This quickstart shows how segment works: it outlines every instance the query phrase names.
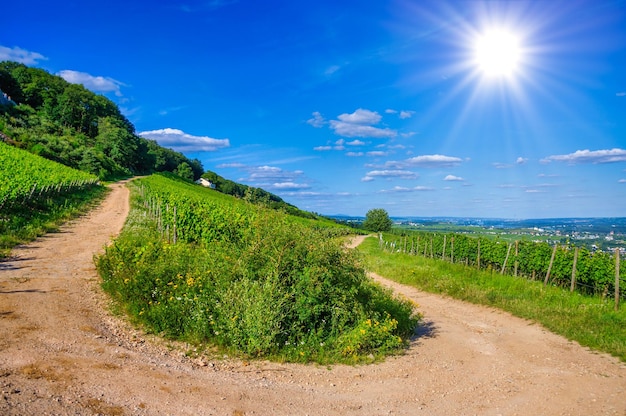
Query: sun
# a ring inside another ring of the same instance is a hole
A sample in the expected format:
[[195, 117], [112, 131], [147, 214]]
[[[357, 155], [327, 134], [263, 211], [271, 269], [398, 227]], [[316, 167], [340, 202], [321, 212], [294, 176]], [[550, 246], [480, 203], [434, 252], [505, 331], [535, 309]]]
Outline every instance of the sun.
[[475, 65], [482, 74], [487, 77], [506, 78], [513, 76], [519, 69], [522, 57], [522, 50], [519, 37], [513, 33], [509, 31], [501, 29], [497, 29], [484, 32], [475, 37], [473, 48], [473, 60]]

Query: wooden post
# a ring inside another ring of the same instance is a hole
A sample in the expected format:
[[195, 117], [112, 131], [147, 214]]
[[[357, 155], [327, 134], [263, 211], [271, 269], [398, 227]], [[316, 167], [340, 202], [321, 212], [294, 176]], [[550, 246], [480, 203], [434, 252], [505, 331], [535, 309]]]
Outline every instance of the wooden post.
[[512, 246], [512, 244], [509, 244], [508, 247], [507, 252], [503, 266], [501, 270], [501, 275], [503, 275], [506, 268], [506, 266], [509, 256]]
[[452, 236], [451, 239], [451, 263], [454, 263], [454, 236]]
[[619, 308], [619, 302], [620, 298], [619, 294], [620, 272], [620, 253], [619, 248], [615, 248], [615, 306], [614, 308], [616, 312]]
[[570, 292], [573, 292], [575, 288], [576, 276], [576, 271], [578, 252], [578, 247], [575, 248], [574, 256], [572, 272], [571, 277], [571, 281]]
[[549, 265], [544, 282], [544, 286], [546, 286], [548, 282], [553, 264], [558, 244], [556, 244], [553, 249], [550, 262]]
[[518, 246], [519, 241], [516, 240], [515, 243], [515, 253], [514, 272], [514, 276], [516, 276], [517, 278], [518, 270]]
[[443, 245], [442, 256], [442, 260], [445, 260], [445, 256], [446, 242], [446, 236], [444, 233]]
[[177, 210], [175, 205], [173, 208], [174, 221], [173, 222], [173, 243], [176, 244], [177, 240]]

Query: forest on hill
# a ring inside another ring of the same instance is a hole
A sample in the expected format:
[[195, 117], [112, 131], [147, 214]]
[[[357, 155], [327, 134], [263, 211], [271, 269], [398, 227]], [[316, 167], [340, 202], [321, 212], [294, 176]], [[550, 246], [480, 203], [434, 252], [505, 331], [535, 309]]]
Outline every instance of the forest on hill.
[[155, 141], [146, 139], [135, 134], [134, 126], [120, 111], [117, 105], [106, 97], [93, 93], [81, 85], [69, 83], [59, 76], [53, 75], [41, 69], [28, 67], [17, 62], [3, 61], [0, 65], [0, 89], [6, 96], [4, 105], [0, 105], [0, 138], [9, 144], [71, 167], [97, 175], [100, 179], [109, 180], [124, 176], [148, 174], [160, 171], [178, 172], [192, 179], [198, 179], [204, 172], [201, 162], [196, 159], [189, 159], [181, 153], [160, 146]]

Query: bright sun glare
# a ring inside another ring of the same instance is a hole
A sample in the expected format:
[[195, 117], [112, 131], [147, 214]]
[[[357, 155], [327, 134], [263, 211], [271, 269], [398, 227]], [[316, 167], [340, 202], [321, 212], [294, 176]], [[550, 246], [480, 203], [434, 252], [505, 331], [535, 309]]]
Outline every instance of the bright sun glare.
[[512, 33], [505, 30], [491, 30], [480, 35], [475, 39], [474, 48], [474, 62], [482, 74], [489, 77], [510, 77], [516, 72], [520, 64], [521, 58], [521, 50], [519, 38]]

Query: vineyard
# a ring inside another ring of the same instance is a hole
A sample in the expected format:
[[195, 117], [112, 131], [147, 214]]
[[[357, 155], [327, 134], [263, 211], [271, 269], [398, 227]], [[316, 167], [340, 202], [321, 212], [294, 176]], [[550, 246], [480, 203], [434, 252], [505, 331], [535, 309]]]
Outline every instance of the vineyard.
[[98, 179], [93, 175], [67, 167], [63, 165], [40, 157], [20, 149], [8, 145], [0, 141], [0, 214], [9, 212], [13, 209], [24, 209], [24, 207], [32, 206], [45, 199], [84, 190], [98, 184]]
[[344, 249], [340, 236], [350, 232], [347, 228], [328, 223], [291, 216], [192, 184], [169, 175], [159, 174], [132, 181], [133, 199], [131, 212], [123, 233], [97, 262], [105, 290], [118, 300], [131, 317], [156, 333], [198, 344], [218, 346], [234, 353], [292, 361], [334, 362], [338, 361], [361, 362], [395, 352], [404, 347], [417, 322], [411, 303], [396, 298], [370, 281], [352, 253]]
[[531, 280], [540, 280], [545, 283], [566, 288], [586, 294], [608, 296], [616, 296], [616, 305], [619, 299], [626, 296], [623, 266], [617, 250], [614, 254], [600, 251], [593, 252], [583, 247], [575, 247], [568, 245], [559, 245], [551, 246], [546, 242], [520, 241], [509, 243], [485, 237], [472, 237], [461, 234], [410, 232], [403, 232], [399, 234], [386, 234], [380, 236], [379, 245], [384, 250], [441, 259], [454, 263], [459, 263], [478, 268], [490, 270], [498, 273], [527, 278]]

